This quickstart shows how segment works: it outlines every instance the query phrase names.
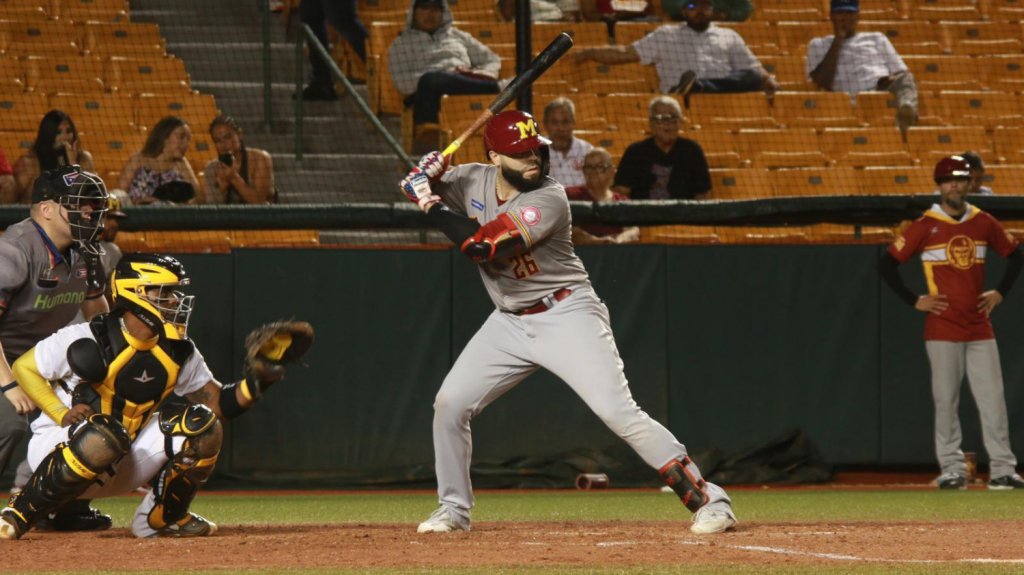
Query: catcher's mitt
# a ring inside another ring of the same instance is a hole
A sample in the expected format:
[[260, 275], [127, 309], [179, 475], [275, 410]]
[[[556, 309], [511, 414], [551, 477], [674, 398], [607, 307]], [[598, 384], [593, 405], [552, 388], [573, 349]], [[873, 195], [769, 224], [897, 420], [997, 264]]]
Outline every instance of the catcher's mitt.
[[258, 399], [269, 386], [283, 379], [286, 365], [290, 363], [299, 363], [314, 341], [314, 329], [308, 322], [296, 321], [277, 321], [259, 327], [250, 332], [245, 340], [246, 354], [244, 366], [244, 373], [254, 400]]

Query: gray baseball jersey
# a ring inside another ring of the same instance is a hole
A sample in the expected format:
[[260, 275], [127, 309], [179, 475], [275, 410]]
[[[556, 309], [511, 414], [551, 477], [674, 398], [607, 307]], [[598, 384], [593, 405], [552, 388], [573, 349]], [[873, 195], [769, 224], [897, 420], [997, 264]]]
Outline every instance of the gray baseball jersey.
[[448, 172], [432, 188], [451, 209], [476, 220], [482, 225], [494, 220], [502, 213], [508, 214], [515, 223], [525, 241], [528, 252], [480, 265], [480, 273], [487, 291], [498, 309], [505, 311], [517, 311], [527, 308], [560, 289], [589, 283], [587, 272], [575, 253], [571, 240], [571, 216], [570, 207], [562, 184], [548, 177], [543, 186], [535, 190], [520, 194], [506, 202], [500, 202], [496, 193], [497, 166], [481, 164], [463, 164]]
[[8, 228], [0, 239], [0, 307], [3, 311], [0, 321], [0, 339], [6, 356], [11, 362], [43, 339], [66, 325], [73, 319], [85, 300], [86, 288], [86, 265], [76, 251], [70, 249], [66, 255], [61, 254], [42, 230], [30, 218]]

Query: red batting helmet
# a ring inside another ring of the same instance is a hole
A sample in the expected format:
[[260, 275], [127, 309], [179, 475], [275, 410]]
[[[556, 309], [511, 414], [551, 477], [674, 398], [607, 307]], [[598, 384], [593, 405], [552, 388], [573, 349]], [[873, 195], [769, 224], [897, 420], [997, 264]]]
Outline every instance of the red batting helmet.
[[942, 158], [936, 165], [934, 171], [934, 179], [937, 184], [953, 179], [970, 179], [970, 164], [961, 156], [955, 155]]
[[485, 148], [488, 152], [492, 150], [503, 155], [517, 154], [549, 145], [551, 141], [539, 134], [536, 122], [530, 114], [514, 110], [508, 110], [498, 114], [491, 119], [485, 132], [484, 139]]

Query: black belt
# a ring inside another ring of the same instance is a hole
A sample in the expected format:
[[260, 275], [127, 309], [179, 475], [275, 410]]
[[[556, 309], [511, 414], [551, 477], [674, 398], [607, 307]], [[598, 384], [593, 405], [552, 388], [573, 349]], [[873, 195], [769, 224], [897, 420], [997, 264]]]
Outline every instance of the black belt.
[[535, 314], [545, 312], [559, 302], [565, 299], [574, 292], [567, 288], [562, 288], [544, 298], [534, 306], [518, 311], [512, 313], [518, 316]]

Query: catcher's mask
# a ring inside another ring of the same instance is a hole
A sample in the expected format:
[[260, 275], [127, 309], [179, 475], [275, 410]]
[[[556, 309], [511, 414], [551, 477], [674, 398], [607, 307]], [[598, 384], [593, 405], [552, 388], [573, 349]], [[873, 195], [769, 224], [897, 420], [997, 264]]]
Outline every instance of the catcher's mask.
[[157, 333], [172, 339], [184, 339], [187, 335], [188, 322], [194, 305], [194, 295], [187, 295], [178, 289], [191, 283], [184, 266], [173, 257], [156, 254], [128, 254], [121, 259], [111, 277], [113, 303], [130, 311]]
[[80, 250], [102, 255], [102, 249], [96, 241], [101, 233], [105, 213], [108, 208], [109, 195], [102, 180], [94, 174], [83, 171], [77, 164], [46, 171], [37, 178], [33, 186], [32, 199], [33, 204], [45, 201], [54, 201], [65, 209], [72, 238]]

